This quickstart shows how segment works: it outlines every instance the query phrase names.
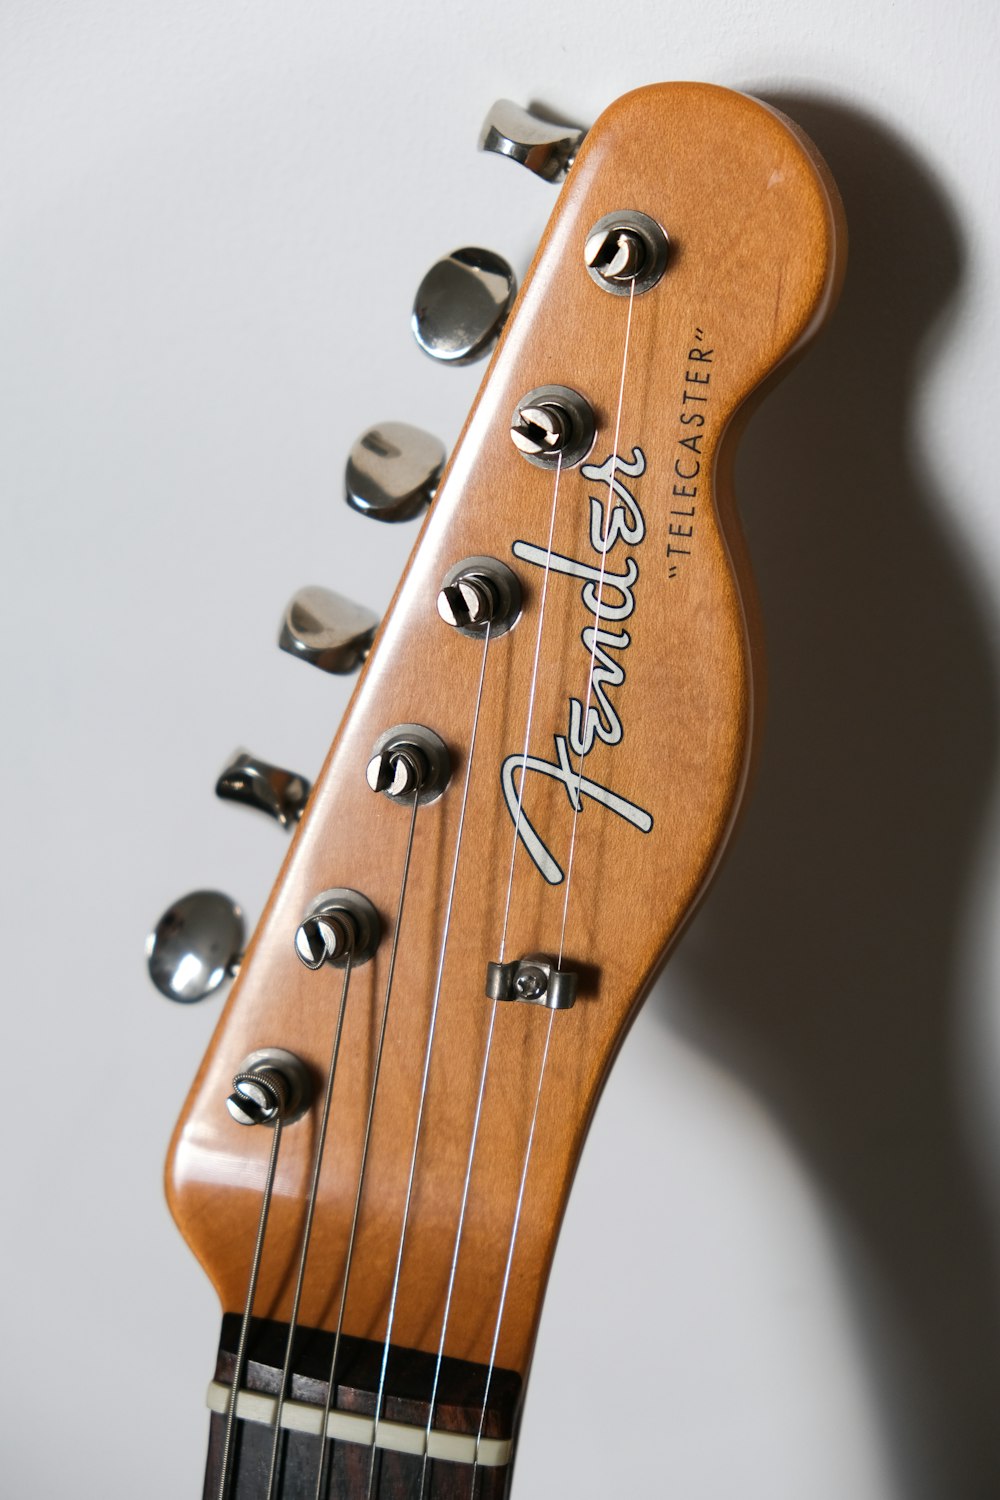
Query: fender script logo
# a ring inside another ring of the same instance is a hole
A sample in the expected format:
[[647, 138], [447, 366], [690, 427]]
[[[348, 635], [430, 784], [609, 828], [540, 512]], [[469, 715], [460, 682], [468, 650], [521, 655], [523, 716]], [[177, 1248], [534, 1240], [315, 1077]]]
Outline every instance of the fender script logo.
[[625, 682], [625, 668], [610, 652], [625, 653], [632, 637], [621, 626], [635, 610], [634, 588], [640, 571], [633, 555], [627, 555], [623, 572], [612, 571], [607, 565], [608, 554], [621, 542], [638, 547], [646, 534], [642, 510], [620, 476], [634, 479], [645, 473], [646, 461], [641, 449], [633, 447], [631, 462], [613, 454], [600, 465], [583, 465], [583, 478], [610, 486], [612, 500], [590, 496], [590, 543], [598, 557], [606, 559], [602, 585], [600, 566], [554, 553], [534, 544], [518, 540], [512, 546], [514, 556], [537, 567], [585, 581], [580, 598], [592, 622], [580, 634], [589, 661], [594, 658], [589, 706], [574, 697], [569, 698], [567, 734], [554, 736], [556, 758], [552, 762], [533, 755], [511, 754], [501, 764], [501, 782], [506, 805], [521, 841], [546, 881], [555, 886], [563, 881], [563, 871], [528, 815], [526, 779], [532, 773], [561, 781], [574, 812], [579, 812], [586, 797], [648, 834], [653, 825], [652, 815], [604, 785], [582, 775], [582, 762], [598, 740], [611, 747], [620, 744], [624, 736], [622, 722], [609, 694]]

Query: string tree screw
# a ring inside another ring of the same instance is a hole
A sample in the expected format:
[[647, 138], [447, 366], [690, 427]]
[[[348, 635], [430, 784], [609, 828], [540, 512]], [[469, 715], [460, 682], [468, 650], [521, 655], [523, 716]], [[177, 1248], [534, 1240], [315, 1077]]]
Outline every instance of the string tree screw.
[[521, 1001], [542, 1006], [551, 1010], [570, 1009], [576, 1001], [579, 976], [573, 971], [559, 968], [556, 960], [546, 955], [530, 954], [519, 959], [506, 962], [492, 962], [488, 964], [485, 991], [487, 997], [496, 1001]]
[[450, 757], [442, 739], [423, 725], [401, 724], [381, 735], [374, 746], [366, 767], [366, 779], [371, 790], [384, 795], [391, 800], [412, 802], [414, 796], [420, 804], [432, 801], [442, 794], [450, 776]]
[[511, 417], [510, 432], [512, 442], [519, 453], [529, 462], [539, 467], [551, 469], [557, 466], [572, 467], [586, 457], [593, 445], [596, 427], [594, 412], [588, 401], [578, 392], [568, 387], [557, 385], [546, 385], [529, 390], [518, 402]]
[[481, 639], [488, 624], [492, 640], [509, 631], [519, 618], [522, 606], [522, 595], [519, 580], [511, 569], [497, 559], [475, 555], [455, 564], [444, 577], [437, 599], [438, 614], [444, 622], [464, 635]]
[[604, 290], [618, 296], [640, 295], [655, 286], [665, 273], [669, 252], [669, 239], [662, 227], [650, 216], [634, 210], [621, 210], [604, 216], [595, 223], [585, 241], [583, 259], [590, 278]]

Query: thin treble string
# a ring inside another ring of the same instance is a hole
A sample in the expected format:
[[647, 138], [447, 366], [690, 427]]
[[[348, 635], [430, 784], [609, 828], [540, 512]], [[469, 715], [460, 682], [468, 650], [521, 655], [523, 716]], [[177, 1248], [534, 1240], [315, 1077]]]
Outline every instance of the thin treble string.
[[369, 1466], [367, 1497], [371, 1500], [376, 1458], [376, 1438], [384, 1395], [392, 1328], [394, 1319], [415, 1176], [415, 1170], [428, 1085], [430, 1064], [452, 915], [483, 693], [492, 626], [488, 621], [485, 634], [458, 825], [442, 940], [439, 955], [424, 1062], [419, 1106], [415, 1128], [401, 1228], [390, 1298], [375, 1407], [375, 1422]]
[[419, 1495], [422, 1500], [427, 1472], [429, 1444], [443, 1359], [446, 1336], [455, 1281], [480, 1123], [492, 1043], [499, 1001], [494, 1000], [492, 1004], [488, 1032], [480, 1075], [472, 1135], [468, 1155], [459, 1216], [450, 1267], [439, 1342], [427, 1418]]
[[553, 1031], [553, 1024], [557, 1011], [550, 1010], [544, 1049], [540, 1066], [530, 1127], [523, 1163], [497, 1313], [490, 1352], [487, 1375], [477, 1434], [470, 1495], [474, 1500], [479, 1454], [484, 1432], [488, 1402], [516, 1244], [521, 1218], [526, 1184], [532, 1153], [544, 1081]]
[[282, 1117], [280, 1109], [274, 1120], [272, 1143], [266, 1175], [244, 1310], [240, 1331], [228, 1404], [221, 1471], [217, 1500], [225, 1500], [228, 1494], [239, 1390], [245, 1368], [248, 1336], [256, 1290], [282, 1132]]
[[[604, 536], [607, 540], [614, 495], [614, 484], [620, 436], [624, 392], [629, 350], [635, 287], [634, 279], [630, 284], [628, 310], [616, 416], [613, 450], [604, 519]], [[577, 840], [578, 821], [581, 804], [580, 789], [583, 777], [583, 766], [586, 750], [580, 753], [573, 805], [572, 831], [568, 858], [557, 967], [561, 968], [564, 954], [566, 930]], [[606, 544], [601, 553], [593, 632], [584, 711], [582, 716], [581, 743], [585, 745], [595, 670], [598, 634], [600, 625], [608, 548]]]
[[562, 465], [561, 452], [557, 457], [549, 530], [539, 610], [539, 615], [525, 729], [520, 781], [511, 851], [499, 957], [500, 964], [504, 961], [513, 886], [515, 863], [519, 839], [530, 736], [533, 718], [545, 609], [550, 576], [556, 513]]
[[336, 1373], [366, 1169], [391, 997], [419, 803], [419, 789], [414, 791], [411, 817], [403, 866], [397, 910], [378, 1036], [359, 1174], [344, 1270], [341, 1296], [320, 1434], [321, 1448], [314, 1500], [322, 1500], [330, 1444], [327, 1438], [329, 1419], [334, 1400]]
[[273, 1500], [278, 1469], [281, 1434], [281, 1420], [289, 1385], [294, 1341], [297, 1325], [329, 1120], [334, 1082], [338, 1061], [354, 954], [348, 950], [332, 1049], [326, 1080], [321, 1116], [319, 1125], [297, 1275], [275, 1415], [267, 1494], [267, 1500]]

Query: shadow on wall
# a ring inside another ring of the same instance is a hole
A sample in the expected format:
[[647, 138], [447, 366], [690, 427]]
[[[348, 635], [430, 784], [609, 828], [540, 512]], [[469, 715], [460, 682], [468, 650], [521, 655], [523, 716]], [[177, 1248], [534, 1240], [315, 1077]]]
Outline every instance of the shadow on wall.
[[737, 469], [738, 492], [760, 589], [769, 659], [769, 700], [757, 784], [732, 856], [677, 954], [668, 1021], [747, 1080], [780, 1116], [875, 1280], [882, 1324], [893, 1328], [894, 1348], [878, 1345], [858, 1288], [857, 1308], [899, 1494], [909, 1500], [969, 1500], [1000, 1494], [1000, 1315], [990, 1223], [963, 1136], [957, 1044], [962, 1002], [959, 945], [980, 820], [992, 789], [997, 748], [996, 673], [969, 582], [938, 518], [949, 503], [922, 468], [913, 394], [962, 280], [962, 245], [947, 202], [912, 153], [879, 123], [813, 99], [772, 98], [814, 138], [828, 160], [845, 200], [851, 243], [844, 297], [830, 330], [752, 420]]

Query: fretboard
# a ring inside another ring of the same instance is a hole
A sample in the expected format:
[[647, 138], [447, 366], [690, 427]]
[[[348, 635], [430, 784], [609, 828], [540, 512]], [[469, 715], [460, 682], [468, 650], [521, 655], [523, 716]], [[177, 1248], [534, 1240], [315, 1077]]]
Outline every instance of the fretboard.
[[[325, 1442], [325, 1474], [320, 1500], [502, 1500], [508, 1493], [522, 1383], [518, 1374], [446, 1357], [390, 1346], [383, 1379], [384, 1344], [345, 1336], [340, 1340], [333, 1397], [322, 1436], [334, 1342], [333, 1334], [307, 1329], [297, 1330], [291, 1374], [284, 1384], [277, 1469], [271, 1483], [275, 1427], [288, 1327], [270, 1320], [253, 1320], [237, 1400], [234, 1436], [227, 1474], [226, 1500], [316, 1500], [318, 1476]], [[209, 1402], [212, 1411], [204, 1500], [219, 1500], [227, 1420], [240, 1320], [226, 1314]], [[382, 1391], [377, 1424], [375, 1410], [380, 1386]]]

